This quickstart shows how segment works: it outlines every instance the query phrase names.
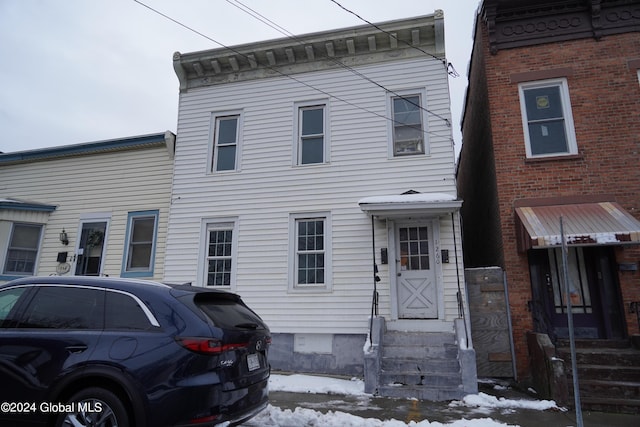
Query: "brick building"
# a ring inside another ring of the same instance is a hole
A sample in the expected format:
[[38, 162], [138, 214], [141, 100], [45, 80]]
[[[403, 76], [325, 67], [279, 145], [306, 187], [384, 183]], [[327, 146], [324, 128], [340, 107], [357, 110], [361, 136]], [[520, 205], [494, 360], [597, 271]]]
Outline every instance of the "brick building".
[[462, 126], [464, 142], [458, 165], [458, 193], [463, 202], [464, 254], [466, 267], [501, 266], [506, 274], [518, 378], [531, 375], [527, 331], [547, 334], [554, 343], [568, 335], [566, 310], [567, 294], [563, 291], [560, 216], [569, 248], [568, 253], [569, 291], [576, 337], [594, 340], [622, 340], [640, 332], [636, 310], [640, 296], [640, 220], [640, 1], [614, 1], [484, 0], [478, 11], [469, 76], [469, 84]]

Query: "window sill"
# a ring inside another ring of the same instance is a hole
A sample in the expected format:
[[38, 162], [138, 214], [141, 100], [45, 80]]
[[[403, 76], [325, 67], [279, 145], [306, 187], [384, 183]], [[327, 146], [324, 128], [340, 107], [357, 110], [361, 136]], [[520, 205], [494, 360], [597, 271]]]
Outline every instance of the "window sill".
[[580, 160], [584, 158], [584, 154], [571, 154], [567, 155], [560, 155], [541, 157], [534, 157], [525, 159], [525, 163], [537, 163], [549, 161], [575, 160]]
[[297, 287], [289, 288], [288, 293], [294, 294], [297, 293], [302, 293], [300, 294], [309, 293], [331, 293], [333, 290], [325, 285], [322, 286], [313, 286]]

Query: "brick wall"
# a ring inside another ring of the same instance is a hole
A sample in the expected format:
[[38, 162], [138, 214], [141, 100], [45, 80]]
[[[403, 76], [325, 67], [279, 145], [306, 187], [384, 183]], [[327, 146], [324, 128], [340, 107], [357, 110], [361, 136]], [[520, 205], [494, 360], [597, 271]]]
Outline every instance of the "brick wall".
[[[609, 195], [640, 220], [640, 85], [635, 65], [640, 55], [640, 32], [607, 36], [598, 41], [592, 38], [497, 51], [494, 56], [489, 53], [485, 26], [481, 25], [482, 54], [485, 67], [482, 71], [471, 69], [471, 73], [485, 73], [492, 146], [495, 163], [498, 214], [501, 223], [505, 270], [507, 275], [519, 377], [529, 374], [525, 331], [533, 330], [532, 317], [527, 305], [531, 292], [527, 255], [517, 253], [514, 217], [514, 200], [528, 198], [578, 196], [583, 195]], [[526, 160], [525, 145], [517, 83], [511, 82], [514, 75], [535, 71], [568, 69], [567, 78], [578, 147], [578, 156], [542, 160]], [[627, 311], [631, 301], [640, 301], [640, 276], [638, 272], [618, 271], [629, 333], [639, 333], [636, 316]], [[616, 262], [640, 262], [640, 253], [637, 246], [615, 248]], [[463, 127], [464, 144], [474, 145], [473, 126], [466, 120], [474, 118], [467, 113]], [[464, 180], [469, 181], [469, 171], [465, 171]], [[465, 221], [465, 238], [470, 231]], [[467, 166], [463, 157], [459, 167]], [[476, 81], [477, 76], [471, 75], [470, 82]]]

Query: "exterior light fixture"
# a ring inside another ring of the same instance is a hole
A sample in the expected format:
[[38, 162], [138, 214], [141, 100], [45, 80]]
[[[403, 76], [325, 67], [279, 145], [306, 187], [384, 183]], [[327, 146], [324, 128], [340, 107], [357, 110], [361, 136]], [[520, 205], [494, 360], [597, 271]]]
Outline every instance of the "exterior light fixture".
[[62, 231], [59, 235], [60, 242], [64, 245], [68, 245], [69, 242], [67, 233], [66, 232], [63, 227], [63, 229]]

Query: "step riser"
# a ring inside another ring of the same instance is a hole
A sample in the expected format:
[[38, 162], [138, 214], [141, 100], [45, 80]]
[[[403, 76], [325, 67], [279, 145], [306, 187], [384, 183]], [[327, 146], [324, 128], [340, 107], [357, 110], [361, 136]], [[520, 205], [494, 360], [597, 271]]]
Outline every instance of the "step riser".
[[432, 388], [430, 389], [421, 387], [417, 388], [411, 388], [388, 386], [384, 386], [379, 389], [380, 395], [388, 397], [403, 398], [411, 397], [419, 400], [438, 401], [443, 401], [461, 399], [465, 394], [460, 388], [452, 389], [440, 389]]
[[412, 386], [434, 387], [447, 388], [454, 388], [461, 384], [461, 379], [459, 375], [455, 376], [429, 375], [408, 374], [402, 375], [391, 373], [389, 374], [383, 372], [380, 376], [380, 380], [381, 384], [386, 385], [398, 384]]
[[[636, 368], [622, 367], [623, 368], [603, 366], [582, 366], [578, 365], [579, 380], [598, 380], [619, 381], [636, 382], [640, 384], [640, 369]], [[570, 366], [568, 366], [568, 370], [569, 378], [571, 378]]]
[[440, 334], [436, 333], [428, 334], [402, 333], [395, 332], [391, 333], [384, 334], [384, 345], [396, 346], [430, 346], [439, 347], [446, 344], [451, 345], [455, 345], [455, 338], [453, 334]]
[[453, 359], [457, 358], [458, 350], [455, 346], [438, 347], [434, 346], [424, 347], [410, 346], [412, 347], [402, 346], [395, 346], [383, 345], [383, 358], [412, 359], [418, 360], [427, 359]]
[[421, 360], [417, 361], [413, 360], [406, 360], [390, 358], [382, 360], [382, 370], [385, 371], [406, 372], [437, 373], [456, 373], [460, 371], [460, 366], [457, 359], [451, 359], [441, 360], [437, 359], [429, 360]]

